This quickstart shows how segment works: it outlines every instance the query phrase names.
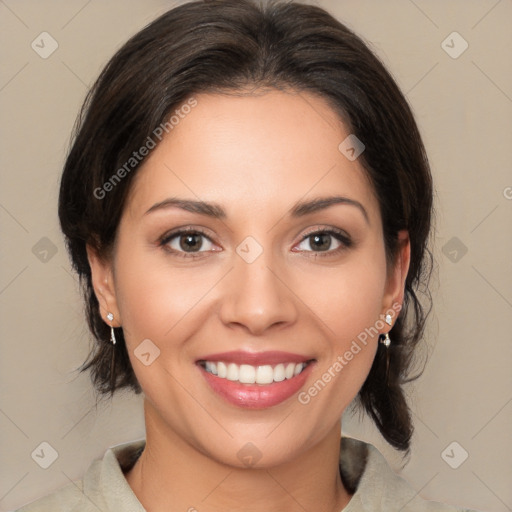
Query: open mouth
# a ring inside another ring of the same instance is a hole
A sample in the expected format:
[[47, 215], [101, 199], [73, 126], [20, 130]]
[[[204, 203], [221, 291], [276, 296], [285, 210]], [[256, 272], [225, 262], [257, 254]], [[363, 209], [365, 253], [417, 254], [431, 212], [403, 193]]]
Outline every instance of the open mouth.
[[299, 375], [306, 369], [308, 365], [315, 361], [313, 358], [307, 361], [298, 363], [292, 362], [284, 362], [272, 365], [260, 365], [238, 364], [231, 362], [198, 360], [197, 364], [203, 368], [206, 372], [219, 378], [242, 384], [246, 384], [269, 385], [278, 382], [289, 380]]
[[235, 406], [247, 409], [264, 409], [278, 405], [290, 399], [303, 387], [314, 370], [317, 360], [303, 354], [273, 350], [256, 352], [244, 350], [237, 350], [225, 352], [203, 355], [195, 361], [196, 365], [208, 386], [215, 394]]

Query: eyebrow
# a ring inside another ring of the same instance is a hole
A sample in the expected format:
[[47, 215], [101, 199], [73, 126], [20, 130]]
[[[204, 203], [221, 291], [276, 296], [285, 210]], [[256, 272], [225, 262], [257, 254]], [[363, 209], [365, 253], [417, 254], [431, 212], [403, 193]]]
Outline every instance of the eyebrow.
[[[171, 197], [157, 203], [147, 210], [144, 215], [157, 211], [175, 207], [191, 212], [207, 216], [218, 219], [226, 219], [227, 215], [223, 207], [215, 203], [177, 198]], [[325, 209], [335, 205], [342, 204], [357, 207], [363, 215], [367, 223], [369, 223], [369, 217], [367, 211], [361, 203], [353, 199], [341, 196], [330, 196], [328, 197], [321, 197], [308, 201], [299, 201], [290, 209], [289, 213], [292, 218], [299, 218]]]

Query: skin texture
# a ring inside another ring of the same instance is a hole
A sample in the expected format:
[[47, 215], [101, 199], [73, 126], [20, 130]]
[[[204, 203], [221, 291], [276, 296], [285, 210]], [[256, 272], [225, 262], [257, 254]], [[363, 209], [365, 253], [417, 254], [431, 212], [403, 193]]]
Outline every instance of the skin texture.
[[[210, 389], [195, 362], [206, 354], [236, 350], [255, 352], [278, 350], [305, 355], [316, 360], [302, 391], [308, 389], [349, 347], [358, 334], [375, 324], [394, 305], [401, 304], [409, 261], [408, 233], [400, 232], [401, 249], [393, 267], [387, 267], [378, 201], [359, 161], [349, 161], [337, 148], [350, 133], [325, 101], [309, 93], [273, 90], [243, 95], [198, 94], [197, 105], [148, 156], [134, 182], [118, 230], [113, 259], [104, 262], [88, 249], [94, 286], [106, 324], [123, 327], [132, 366], [143, 389], [147, 444], [141, 458], [125, 477], [147, 511], [171, 510], [248, 510], [252, 511], [341, 510], [351, 499], [339, 477], [338, 460], [342, 413], [358, 392], [370, 370], [379, 339], [375, 335], [306, 406], [294, 396], [273, 407], [252, 411], [229, 404]], [[226, 209], [226, 218], [218, 219], [172, 207], [144, 213], [155, 204], [171, 197], [214, 202]], [[288, 212], [298, 201], [340, 195], [361, 203], [368, 218], [354, 205], [338, 204], [299, 218], [292, 218]], [[184, 226], [205, 231], [201, 247], [188, 258], [178, 236], [164, 246], [158, 244], [162, 236]], [[329, 251], [320, 251], [309, 234], [332, 228], [341, 229], [353, 242], [348, 247], [332, 236]], [[264, 251], [254, 262], [248, 264], [235, 250], [248, 235], [254, 238]], [[160, 349], [160, 356], [146, 367], [133, 352], [147, 338]], [[248, 468], [236, 454], [250, 442], [262, 454], [258, 462]], [[115, 315], [112, 323], [105, 317], [110, 310]], [[382, 334], [392, 328], [380, 322]]]

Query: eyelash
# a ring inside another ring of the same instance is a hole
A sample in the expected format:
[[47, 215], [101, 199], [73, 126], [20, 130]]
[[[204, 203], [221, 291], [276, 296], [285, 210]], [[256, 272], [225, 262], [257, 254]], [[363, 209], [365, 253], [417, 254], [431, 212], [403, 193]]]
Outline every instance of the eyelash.
[[[352, 246], [353, 242], [350, 238], [344, 231], [333, 228], [320, 229], [316, 228], [314, 230], [306, 233], [300, 241], [299, 245], [306, 240], [314, 235], [321, 234], [326, 234], [331, 236], [342, 244], [337, 249], [325, 251], [295, 251], [298, 252], [310, 252], [314, 254], [313, 258], [322, 257], [330, 257], [335, 256]], [[204, 251], [193, 253], [189, 253], [170, 249], [167, 245], [172, 239], [188, 234], [197, 234], [203, 236], [213, 243], [210, 237], [201, 228], [185, 228], [177, 231], [165, 234], [159, 241], [159, 246], [161, 246], [168, 252], [179, 257], [191, 259], [201, 258]]]

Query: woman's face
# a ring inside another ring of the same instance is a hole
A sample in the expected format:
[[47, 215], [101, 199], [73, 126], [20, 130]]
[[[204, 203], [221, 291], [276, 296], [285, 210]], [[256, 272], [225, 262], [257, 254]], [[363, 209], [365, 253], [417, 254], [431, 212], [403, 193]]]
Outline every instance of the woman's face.
[[114, 312], [114, 326], [122, 325], [130, 359], [144, 392], [151, 429], [168, 438], [178, 438], [212, 459], [239, 466], [247, 465], [246, 454], [263, 467], [289, 461], [339, 427], [340, 416], [365, 381], [376, 352], [379, 333], [390, 329], [381, 319], [400, 303], [408, 260], [406, 247], [394, 268], [387, 270], [381, 220], [377, 200], [358, 160], [346, 157], [338, 147], [350, 134], [324, 100], [306, 93], [272, 91], [264, 94], [241, 96], [204, 94], [195, 95], [197, 104], [147, 157], [134, 182], [121, 220], [112, 263], [102, 263], [90, 254], [95, 286], [105, 320], [107, 311]]

